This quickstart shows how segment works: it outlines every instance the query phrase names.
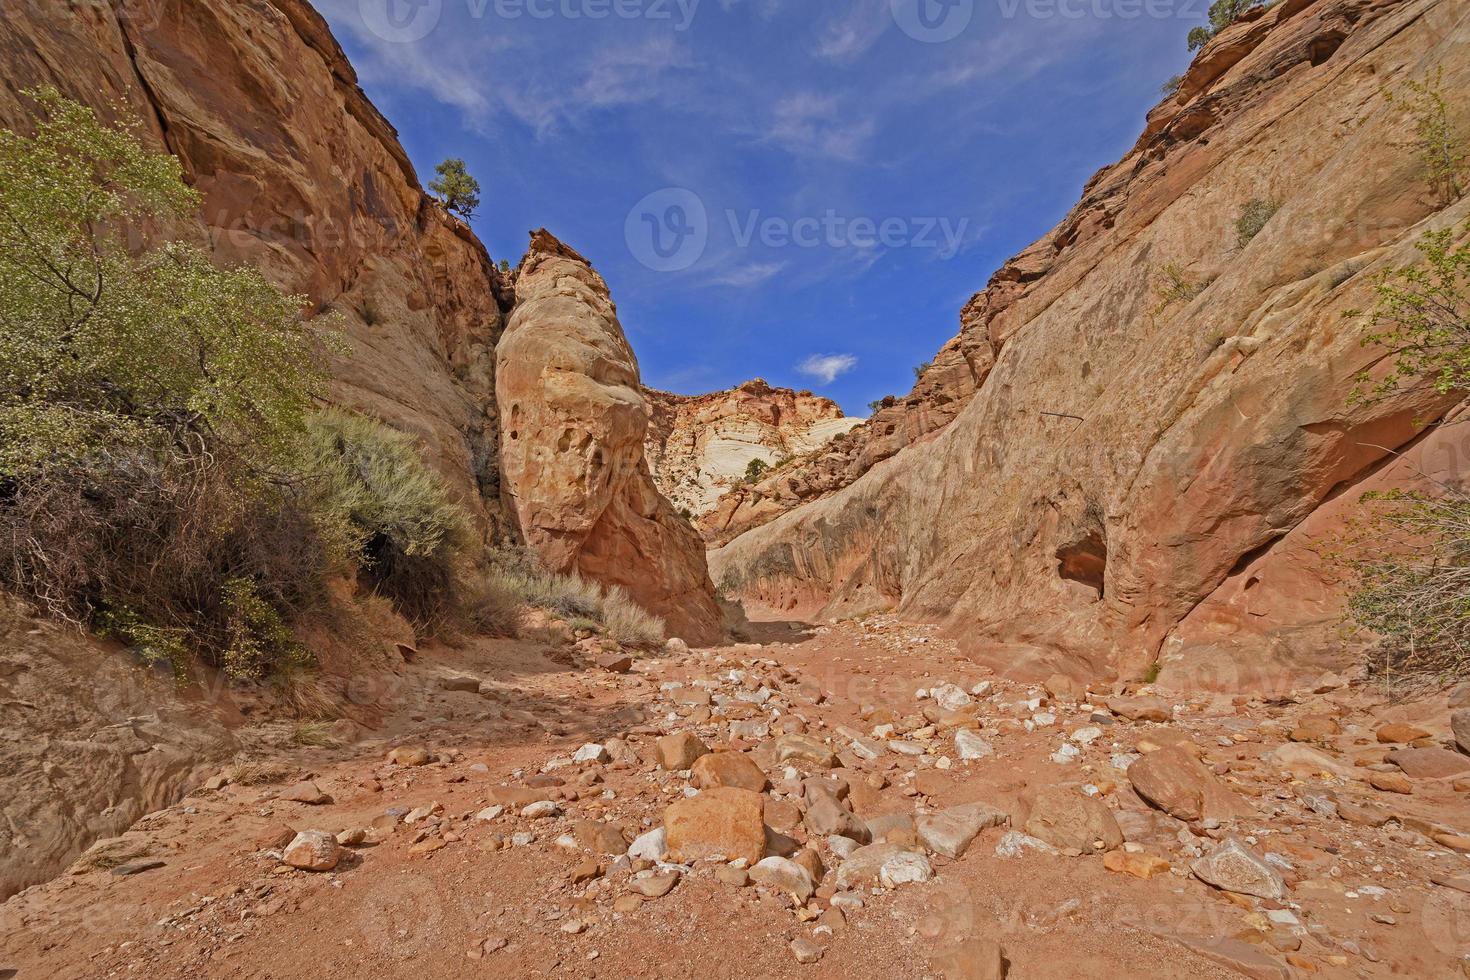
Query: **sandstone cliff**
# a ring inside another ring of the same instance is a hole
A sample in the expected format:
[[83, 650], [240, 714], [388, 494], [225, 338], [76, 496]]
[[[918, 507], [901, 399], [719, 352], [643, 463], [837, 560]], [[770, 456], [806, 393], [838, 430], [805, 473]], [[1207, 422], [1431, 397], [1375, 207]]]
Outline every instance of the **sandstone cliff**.
[[427, 198], [394, 130], [357, 87], [355, 73], [323, 20], [305, 0], [239, 3], [228, 0], [129, 0], [125, 3], [23, 3], [0, 17], [0, 54], [7, 69], [0, 84], [0, 127], [25, 128], [29, 117], [22, 90], [45, 82], [111, 116], [116, 109], [141, 122], [148, 141], [180, 158], [187, 179], [205, 199], [199, 224], [181, 232], [211, 246], [221, 263], [255, 265], [286, 289], [306, 295], [317, 310], [340, 314], [352, 351], [332, 364], [337, 399], [415, 435], [489, 534], [500, 524], [493, 352], [510, 296], [487, 252], [467, 227]]
[[695, 643], [713, 643], [721, 634], [721, 616], [706, 568], [703, 545], [690, 525], [657, 490], [643, 452], [649, 415], [641, 390], [637, 361], [622, 331], [605, 282], [581, 255], [539, 230], [516, 274], [516, 307], [497, 351], [497, 381], [503, 437], [501, 459], [506, 499], [527, 545], [552, 569], [623, 586], [636, 601], [666, 621], [671, 634]]
[[837, 403], [809, 392], [773, 387], [756, 378], [727, 391], [689, 397], [645, 388], [643, 394], [651, 414], [645, 449], [657, 485], [676, 507], [698, 518], [710, 511], [727, 493], [742, 493], [747, 467], [755, 458], [770, 466], [789, 460], [782, 468], [800, 466], [804, 458], [862, 423], [861, 419], [846, 417]]
[[[1082, 200], [1056, 229], [1007, 264], [962, 313], [962, 334], [948, 347], [967, 362], [979, 388], [940, 435], [872, 468], [853, 484], [738, 538], [711, 556], [716, 580], [750, 597], [827, 612], [885, 606], [946, 623], [982, 656], [1135, 675], [1162, 657], [1163, 680], [1233, 686], [1340, 649], [1338, 589], [1314, 545], [1365, 487], [1410, 482], [1422, 470], [1465, 477], [1457, 430], [1433, 427], [1455, 401], [1420, 391], [1374, 405], [1347, 406], [1355, 373], [1382, 362], [1342, 311], [1368, 304], [1375, 272], [1414, 261], [1413, 244], [1425, 230], [1464, 222], [1467, 203], [1442, 209], [1432, 200], [1409, 142], [1414, 121], [1388, 107], [1380, 92], [1443, 67], [1445, 92], [1470, 91], [1467, 6], [1434, 0], [1284, 0], [1229, 27], [1201, 52], [1175, 95], [1154, 110], [1135, 149], [1089, 181]], [[1243, 206], [1258, 198], [1281, 206], [1255, 238], [1238, 245], [1234, 225]], [[1470, 127], [1463, 99], [1452, 104], [1456, 125]]]
[[887, 396], [867, 420], [858, 421], [800, 457], [750, 486], [739, 485], [713, 503], [698, 524], [703, 534], [711, 543], [722, 544], [804, 503], [825, 497], [851, 484], [878, 463], [941, 430], [951, 422], [978, 387], [993, 361], [987, 347], [967, 353], [962, 347], [963, 334], [944, 346], [906, 397]]

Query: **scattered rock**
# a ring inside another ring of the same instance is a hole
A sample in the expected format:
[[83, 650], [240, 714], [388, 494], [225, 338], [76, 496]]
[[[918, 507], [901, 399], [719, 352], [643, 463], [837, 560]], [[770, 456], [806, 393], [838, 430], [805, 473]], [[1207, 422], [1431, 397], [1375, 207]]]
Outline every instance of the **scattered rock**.
[[1368, 777], [1369, 784], [1380, 791], [1407, 795], [1413, 793], [1413, 785], [1411, 780], [1401, 772], [1370, 772]]
[[794, 761], [804, 761], [821, 768], [833, 768], [837, 763], [835, 755], [829, 747], [819, 740], [811, 736], [793, 733], [780, 736], [774, 742], [775, 753], [777, 761], [782, 764]]
[[313, 781], [304, 781], [288, 788], [280, 793], [279, 799], [301, 803], [307, 805], [324, 805], [332, 803], [332, 797], [321, 791]]
[[548, 800], [541, 800], [524, 807], [520, 812], [520, 816], [529, 819], [546, 819], [558, 816], [561, 812], [561, 807], [555, 802]]
[[664, 827], [659, 827], [636, 838], [627, 849], [626, 853], [630, 860], [643, 860], [655, 862], [663, 861], [667, 857], [668, 849], [666, 841], [666, 833]]
[[1405, 723], [1389, 723], [1378, 728], [1375, 734], [1378, 742], [1386, 744], [1407, 744], [1430, 736], [1429, 732], [1417, 726]]
[[984, 829], [1005, 825], [1009, 820], [1009, 815], [980, 802], [948, 808], [937, 814], [920, 817], [915, 821], [918, 840], [931, 852], [955, 860], [963, 855], [975, 837]]
[[433, 759], [428, 750], [420, 746], [400, 746], [390, 751], [387, 756], [387, 761], [393, 764], [404, 767], [418, 767], [426, 765]]
[[749, 869], [749, 877], [752, 882], [772, 890], [791, 894], [799, 904], [805, 904], [815, 891], [815, 885], [808, 869], [792, 860], [778, 856], [766, 857]]
[[624, 652], [612, 652], [602, 654], [594, 658], [596, 665], [606, 671], [618, 674], [626, 674], [631, 671], [634, 663], [632, 656]]
[[790, 948], [797, 961], [802, 964], [815, 964], [822, 958], [824, 951], [820, 946], [804, 938], [799, 938], [790, 942]]
[[756, 792], [763, 792], [769, 785], [766, 775], [756, 763], [746, 754], [738, 752], [713, 752], [699, 757], [691, 766], [694, 785], [703, 789], [719, 786], [731, 786]]
[[452, 692], [478, 693], [481, 683], [481, 679], [471, 675], [459, 673], [452, 673], [439, 677], [438, 684], [441, 690]]
[[927, 881], [932, 875], [932, 869], [924, 855], [893, 843], [881, 842], [858, 848], [838, 869], [838, 885], [845, 889], [860, 885], [877, 883], [889, 888], [908, 881]]
[[1111, 811], [1103, 802], [1070, 788], [1054, 786], [1043, 789], [1037, 795], [1024, 829], [1027, 834], [1063, 850], [1076, 850], [1086, 853], [1111, 850], [1123, 844], [1122, 833]]
[[283, 851], [283, 860], [286, 864], [296, 868], [312, 871], [329, 871], [336, 867], [341, 857], [341, 848], [332, 834], [315, 830], [300, 831]]
[[1450, 720], [1451, 727], [1454, 739], [1461, 752], [1470, 754], [1470, 709], [1458, 709], [1452, 713]]
[[1127, 776], [1137, 794], [1150, 804], [1178, 819], [1190, 822], [1208, 818], [1223, 820], [1238, 813], [1241, 807], [1231, 791], [1197, 760], [1177, 746], [1169, 746], [1140, 758], [1128, 767]]
[[611, 757], [605, 747], [599, 744], [589, 743], [580, 747], [573, 757], [573, 761], [577, 763], [606, 763], [611, 761]]
[[644, 878], [636, 879], [628, 886], [638, 894], [646, 898], [661, 898], [668, 894], [678, 882], [680, 876], [675, 873], [665, 873]]
[[961, 760], [970, 761], [981, 759], [994, 755], [995, 751], [992, 745], [985, 739], [977, 733], [968, 729], [960, 729], [955, 732], [954, 739], [956, 750]]
[[129, 877], [166, 866], [164, 861], [153, 859], [146, 859], [121, 864], [112, 868], [110, 873], [115, 876], [122, 877]]
[[690, 769], [696, 760], [710, 751], [707, 747], [695, 734], [688, 732], [680, 732], [664, 736], [657, 740], [655, 747], [660, 766], [667, 771], [681, 771]]
[[1442, 778], [1456, 776], [1470, 771], [1470, 758], [1448, 749], [1429, 747], [1397, 749], [1388, 753], [1387, 761], [1398, 766], [1408, 776], [1416, 778]]
[[1191, 864], [1191, 871], [1201, 880], [1224, 891], [1266, 899], [1281, 900], [1288, 894], [1282, 876], [1272, 866], [1252, 852], [1236, 838], [1229, 837], [1212, 851]]

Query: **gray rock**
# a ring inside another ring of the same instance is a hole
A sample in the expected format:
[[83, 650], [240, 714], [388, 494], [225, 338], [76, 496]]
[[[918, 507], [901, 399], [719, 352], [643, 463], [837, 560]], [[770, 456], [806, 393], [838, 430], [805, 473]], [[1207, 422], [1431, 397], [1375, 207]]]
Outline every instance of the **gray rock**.
[[1287, 889], [1281, 875], [1263, 859], [1257, 856], [1236, 838], [1230, 837], [1209, 853], [1193, 862], [1190, 869], [1199, 879], [1221, 890], [1268, 899], [1279, 900], [1287, 896]]
[[919, 817], [916, 822], [917, 835], [920, 842], [933, 853], [952, 859], [961, 857], [973, 840], [982, 830], [1006, 824], [1010, 820], [1007, 814], [982, 803], [973, 803], [949, 808], [937, 814]]

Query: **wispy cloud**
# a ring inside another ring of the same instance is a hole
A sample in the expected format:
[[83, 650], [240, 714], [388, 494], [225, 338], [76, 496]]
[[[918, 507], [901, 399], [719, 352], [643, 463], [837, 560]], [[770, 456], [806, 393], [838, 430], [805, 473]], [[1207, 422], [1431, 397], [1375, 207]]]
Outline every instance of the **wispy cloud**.
[[815, 379], [824, 384], [831, 384], [840, 376], [852, 370], [857, 365], [857, 357], [851, 354], [816, 354], [808, 357], [797, 365], [797, 372]]
[[865, 150], [875, 131], [875, 126], [871, 117], [849, 122], [839, 119], [840, 107], [835, 97], [809, 92], [803, 92], [781, 98], [772, 108], [773, 119], [765, 134], [766, 139], [798, 155], [812, 155], [847, 161], [857, 159]]
[[715, 275], [708, 280], [711, 285], [733, 287], [747, 287], [757, 285], [775, 277], [785, 268], [784, 263], [755, 263], [735, 267]]
[[862, 0], [853, 8], [826, 23], [814, 51], [819, 57], [838, 62], [851, 61], [866, 53], [893, 24], [889, 7], [889, 0]]

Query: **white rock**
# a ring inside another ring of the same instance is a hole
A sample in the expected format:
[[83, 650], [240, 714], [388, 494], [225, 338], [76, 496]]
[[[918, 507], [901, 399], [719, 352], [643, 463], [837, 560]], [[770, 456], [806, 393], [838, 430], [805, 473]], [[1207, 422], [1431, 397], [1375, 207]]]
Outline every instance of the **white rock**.
[[1081, 752], [1078, 747], [1070, 743], [1064, 743], [1050, 758], [1054, 763], [1061, 764], [1065, 764], [1073, 762], [1080, 756]]
[[985, 758], [995, 754], [995, 750], [991, 744], [977, 733], [968, 729], [960, 729], [955, 732], [954, 738], [956, 749], [961, 760], [970, 761]]
[[561, 809], [555, 802], [548, 800], [534, 802], [523, 808], [520, 812], [520, 817], [531, 819], [544, 819], [554, 817], [561, 813]]
[[947, 683], [931, 689], [930, 694], [942, 710], [953, 711], [961, 709], [973, 703], [973, 698], [961, 688], [951, 683]]
[[627, 853], [630, 859], [635, 860], [640, 859], [656, 861], [661, 861], [667, 856], [667, 847], [664, 827], [659, 827], [638, 837], [629, 848]]
[[1103, 735], [1103, 731], [1100, 727], [1090, 726], [1078, 730], [1071, 734], [1072, 741], [1085, 745], [1089, 745]]
[[879, 880], [885, 887], [894, 888], [906, 883], [923, 883], [929, 881], [933, 876], [932, 868], [927, 858], [916, 852], [907, 851], [892, 856], [881, 865], [879, 872]]
[[504, 805], [493, 805], [482, 810], [477, 814], [476, 819], [483, 821], [492, 821], [499, 818], [505, 811]]
[[1039, 712], [1032, 715], [1031, 721], [1038, 727], [1048, 727], [1056, 723], [1056, 714], [1049, 712]]
[[991, 692], [993, 686], [991, 681], [983, 681], [978, 683], [971, 688], [970, 693], [977, 698], [988, 696]]
[[849, 838], [838, 835], [833, 835], [826, 838], [832, 853], [840, 859], [846, 859], [860, 846], [858, 842]]
[[589, 743], [580, 747], [573, 757], [573, 761], [580, 763], [584, 762], [605, 763], [610, 761], [610, 755], [601, 744]]
[[667, 652], [677, 655], [683, 655], [689, 653], [689, 648], [687, 644], [683, 639], [676, 637], [671, 637], [666, 641], [665, 648]]
[[998, 842], [995, 851], [997, 857], [1006, 858], [1020, 857], [1027, 850], [1033, 850], [1046, 854], [1057, 854], [1058, 852], [1052, 845], [1018, 831], [1007, 831]]

